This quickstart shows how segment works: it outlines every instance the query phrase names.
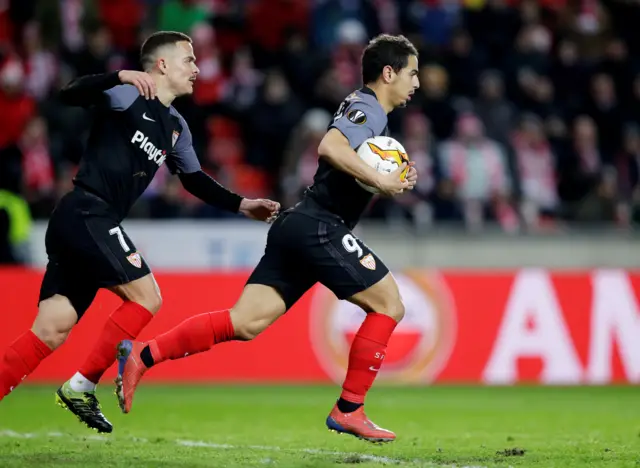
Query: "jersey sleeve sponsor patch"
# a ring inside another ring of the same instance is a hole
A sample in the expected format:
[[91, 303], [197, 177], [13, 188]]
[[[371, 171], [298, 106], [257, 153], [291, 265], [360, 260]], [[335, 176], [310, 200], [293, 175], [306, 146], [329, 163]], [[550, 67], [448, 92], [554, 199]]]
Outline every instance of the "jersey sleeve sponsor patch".
[[355, 102], [345, 100], [334, 115], [333, 121], [328, 128], [336, 128], [348, 139], [350, 146], [354, 149], [358, 148], [366, 139], [381, 134], [385, 127], [387, 122], [386, 115], [383, 110], [377, 102], [370, 103], [359, 100]]
[[347, 116], [348, 120], [355, 124], [359, 125], [363, 125], [367, 120], [367, 116], [366, 115], [362, 110], [358, 109], [355, 109], [348, 112]]

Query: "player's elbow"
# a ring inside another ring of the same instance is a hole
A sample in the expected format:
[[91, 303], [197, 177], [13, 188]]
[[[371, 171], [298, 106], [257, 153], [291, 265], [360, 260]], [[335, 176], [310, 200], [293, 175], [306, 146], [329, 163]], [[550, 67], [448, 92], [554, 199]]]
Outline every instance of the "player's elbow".
[[194, 188], [193, 179], [194, 178], [193, 174], [188, 174], [180, 173], [179, 172], [178, 177], [182, 185], [185, 190], [193, 195], [195, 190]]
[[77, 105], [81, 104], [76, 88], [74, 85], [75, 82], [71, 82], [60, 90], [58, 94], [60, 100], [63, 104], [68, 105]]
[[68, 90], [68, 86], [60, 90], [58, 94], [59, 98], [60, 101], [64, 104], [70, 104], [72, 100], [71, 97], [72, 93]]

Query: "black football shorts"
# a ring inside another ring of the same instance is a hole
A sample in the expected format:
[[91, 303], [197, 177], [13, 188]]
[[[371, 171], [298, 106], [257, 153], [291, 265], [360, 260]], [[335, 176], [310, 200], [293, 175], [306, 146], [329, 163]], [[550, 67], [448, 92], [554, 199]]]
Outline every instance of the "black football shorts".
[[124, 230], [111, 212], [107, 203], [94, 195], [76, 188], [61, 199], [52, 214], [46, 232], [45, 240], [48, 262], [41, 287], [39, 302], [56, 294], [67, 296], [80, 318], [93, 301], [98, 289], [127, 283], [145, 276], [151, 272], [148, 265]]
[[269, 231], [264, 255], [248, 280], [246, 284], [261, 284], [273, 287], [282, 295], [288, 310], [309, 289], [318, 281], [329, 289], [340, 299], [348, 298], [366, 289], [380, 281], [389, 271], [382, 261], [342, 223], [325, 221], [295, 212], [285, 212], [274, 222]]

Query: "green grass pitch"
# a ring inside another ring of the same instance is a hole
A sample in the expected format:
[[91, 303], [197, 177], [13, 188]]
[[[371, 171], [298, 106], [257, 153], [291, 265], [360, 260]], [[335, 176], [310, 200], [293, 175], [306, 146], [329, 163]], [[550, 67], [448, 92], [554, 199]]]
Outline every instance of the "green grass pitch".
[[379, 446], [327, 431], [324, 421], [338, 393], [338, 388], [326, 386], [171, 386], [143, 385], [139, 391], [131, 415], [121, 415], [109, 384], [103, 384], [98, 392], [104, 411], [115, 427], [113, 434], [100, 436], [80, 425], [72, 414], [54, 404], [54, 387], [22, 385], [0, 403], [0, 467], [224, 467], [314, 467], [356, 465], [360, 467], [399, 466], [446, 467], [640, 467], [640, 392], [637, 387], [439, 387], [410, 388], [380, 387], [372, 389], [367, 401], [367, 412], [374, 422], [398, 433], [397, 442]]

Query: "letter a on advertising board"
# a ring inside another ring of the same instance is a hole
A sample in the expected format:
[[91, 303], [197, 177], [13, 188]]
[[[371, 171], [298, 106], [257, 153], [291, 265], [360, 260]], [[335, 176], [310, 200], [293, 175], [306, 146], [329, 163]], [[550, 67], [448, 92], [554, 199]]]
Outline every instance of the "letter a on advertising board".
[[523, 270], [515, 278], [503, 318], [493, 350], [483, 374], [483, 381], [492, 384], [512, 384], [519, 380], [517, 363], [520, 358], [541, 358], [543, 365], [540, 383], [559, 384], [579, 383], [582, 375], [582, 368], [565, 322], [552, 284], [547, 273], [541, 270]]

